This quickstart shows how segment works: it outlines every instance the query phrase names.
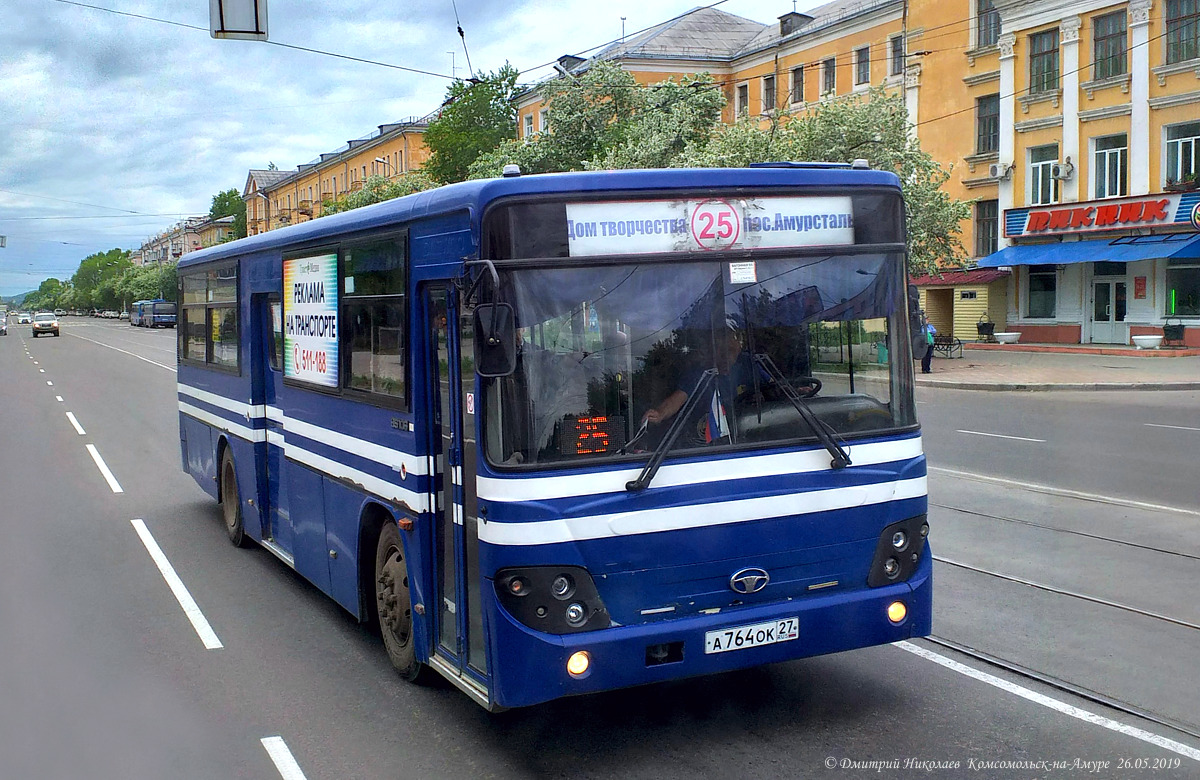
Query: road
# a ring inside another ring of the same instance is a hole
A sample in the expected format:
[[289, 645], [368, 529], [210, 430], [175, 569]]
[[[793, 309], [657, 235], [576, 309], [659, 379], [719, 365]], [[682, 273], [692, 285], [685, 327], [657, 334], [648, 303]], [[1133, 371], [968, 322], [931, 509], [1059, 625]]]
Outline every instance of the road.
[[[1200, 568], [1200, 516], [1186, 478], [1159, 491], [1131, 489], [1103, 449], [1152, 454], [1169, 468], [1196, 452], [1186, 430], [1161, 432], [1136, 422], [1195, 423], [1195, 396], [1143, 393], [1133, 398], [1055, 398], [924, 390], [917, 395], [929, 438], [932, 545], [937, 558], [934, 633], [947, 644], [970, 646], [1008, 664], [1008, 669], [927, 640], [708, 678], [603, 694], [490, 716], [449, 686], [415, 687], [395, 678], [376, 637], [262, 549], [229, 546], [216, 506], [179, 468], [173, 331], [149, 332], [122, 324], [66, 317], [61, 338], [32, 340], [21, 328], [0, 339], [0, 540], [0, 776], [5, 778], [778, 777], [845, 776], [1040, 777], [1071, 771], [1102, 777], [1189, 777], [1200, 769], [1200, 681], [1200, 609], [1190, 596]], [[1076, 466], [1062, 471], [1045, 457], [1081, 446]], [[1087, 497], [1027, 489], [1012, 479], [1098, 494]], [[1091, 430], [1120, 411], [1130, 422]], [[1192, 513], [1148, 508], [1137, 503], [1174, 504]], [[1157, 770], [1131, 763], [1143, 759], [1166, 762]], [[1017, 438], [982, 437], [957, 430], [974, 430]], [[959, 762], [944, 769], [916, 762]], [[1053, 772], [1049, 760], [1076, 766]]]

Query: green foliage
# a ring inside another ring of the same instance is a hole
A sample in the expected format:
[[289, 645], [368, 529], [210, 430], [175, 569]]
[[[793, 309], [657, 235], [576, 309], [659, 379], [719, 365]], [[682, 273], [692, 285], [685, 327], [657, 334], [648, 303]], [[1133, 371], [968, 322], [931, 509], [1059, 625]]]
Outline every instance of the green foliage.
[[390, 180], [378, 175], [374, 175], [367, 178], [362, 189], [348, 193], [336, 199], [326, 199], [322, 204], [322, 216], [346, 211], [388, 200], [435, 187], [437, 183], [423, 171], [413, 171]]
[[122, 273], [133, 267], [127, 250], [117, 248], [104, 252], [92, 254], [82, 260], [71, 280], [77, 308], [116, 308], [119, 301], [115, 291], [116, 281]]
[[910, 126], [903, 96], [877, 88], [865, 94], [822, 102], [804, 114], [742, 119], [730, 126], [718, 121], [725, 98], [707, 74], [645, 87], [613, 63], [598, 62], [580, 77], [554, 79], [541, 87], [541, 97], [548, 102], [548, 131], [521, 141], [510, 141], [479, 157], [469, 170], [472, 178], [497, 176], [506, 163], [517, 163], [525, 174], [590, 169], [669, 167], [743, 167], [756, 162], [791, 160], [845, 162], [865, 157], [873, 168], [895, 172], [902, 182], [906, 206], [911, 272], [921, 274], [964, 263], [959, 230], [970, 214], [967, 204], [950, 198], [942, 189], [951, 174], [922, 149]]
[[58, 279], [52, 278], [43, 281], [37, 290], [26, 295], [23, 306], [31, 311], [52, 310], [62, 307], [61, 300], [70, 288]]
[[246, 219], [246, 204], [237, 189], [231, 188], [213, 195], [208, 218], [214, 220], [228, 216], [234, 216], [233, 231], [233, 238], [242, 238], [247, 236]]
[[175, 300], [177, 296], [176, 285], [176, 266], [171, 264], [134, 267], [120, 277], [115, 287], [115, 292], [126, 306], [134, 301], [160, 298], [168, 300]]
[[465, 180], [470, 166], [479, 155], [494, 150], [499, 144], [516, 136], [516, 107], [514, 99], [519, 71], [507, 62], [498, 71], [481, 75], [473, 81], [456, 80], [448, 88], [444, 106], [437, 118], [430, 123], [423, 136], [425, 144], [432, 154], [422, 169], [438, 183], [448, 183]]
[[867, 160], [873, 168], [895, 172], [902, 182], [906, 206], [910, 269], [913, 274], [935, 273], [936, 269], [963, 265], [964, 257], [960, 239], [961, 223], [970, 216], [968, 204], [952, 199], [941, 188], [950, 179], [950, 172], [924, 151], [910, 127], [903, 97], [878, 88], [863, 96], [852, 96], [820, 103], [806, 114], [781, 120], [773, 117], [765, 127], [758, 120], [744, 119], [733, 125], [720, 128], [705, 146], [694, 146], [682, 157], [681, 164], [698, 167], [738, 167], [761, 161], [792, 160], [847, 162], [859, 157]]

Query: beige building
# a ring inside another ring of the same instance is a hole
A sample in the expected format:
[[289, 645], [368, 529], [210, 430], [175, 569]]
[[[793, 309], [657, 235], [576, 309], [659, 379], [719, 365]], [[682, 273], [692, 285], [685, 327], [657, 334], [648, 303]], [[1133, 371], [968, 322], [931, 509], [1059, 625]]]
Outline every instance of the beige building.
[[250, 170], [241, 195], [247, 204], [247, 233], [252, 235], [321, 216], [321, 203], [361, 189], [371, 175], [390, 179], [420, 168], [429, 157], [422, 135], [431, 117], [410, 117], [402, 122], [381, 125], [368, 136], [350, 141], [340, 149], [326, 153], [292, 171], [266, 170]]

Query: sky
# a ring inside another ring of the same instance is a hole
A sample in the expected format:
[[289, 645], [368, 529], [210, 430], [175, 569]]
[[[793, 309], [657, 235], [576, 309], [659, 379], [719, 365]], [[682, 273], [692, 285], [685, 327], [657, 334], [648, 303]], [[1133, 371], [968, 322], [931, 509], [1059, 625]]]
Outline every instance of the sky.
[[[241, 192], [249, 169], [275, 164], [286, 171], [374, 131], [378, 125], [428, 114], [440, 105], [452, 75], [468, 76], [467, 56], [476, 72], [494, 70], [507, 61], [522, 70], [522, 82], [550, 76], [548, 64], [564, 54], [579, 54], [621, 37], [636, 32], [696, 8], [703, 0], [401, 0], [267, 0], [270, 43], [213, 39], [209, 33], [209, 0], [1, 0], [0, 5], [0, 237], [0, 296], [35, 290], [45, 278], [69, 279], [85, 256], [117, 247], [131, 250], [186, 216], [206, 214], [216, 193], [233, 187]], [[726, 0], [714, 4], [723, 10], [766, 24], [794, 8], [791, 0]], [[384, 63], [371, 64], [279, 46], [274, 42]], [[456, 30], [456, 16], [465, 33], [466, 53]]]

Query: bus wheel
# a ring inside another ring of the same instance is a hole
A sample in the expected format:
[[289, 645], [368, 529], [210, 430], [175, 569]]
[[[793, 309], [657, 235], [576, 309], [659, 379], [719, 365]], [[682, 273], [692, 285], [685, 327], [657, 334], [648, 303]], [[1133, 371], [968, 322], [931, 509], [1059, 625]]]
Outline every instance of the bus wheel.
[[384, 523], [378, 540], [375, 563], [375, 597], [380, 630], [386, 650], [394, 667], [405, 680], [417, 682], [428, 675], [423, 664], [416, 659], [409, 580], [402, 542], [396, 524], [389, 520]]
[[234, 546], [241, 547], [245, 546], [245, 537], [240, 498], [233, 458], [228, 448], [222, 454], [221, 469], [221, 481], [222, 513], [227, 535]]

